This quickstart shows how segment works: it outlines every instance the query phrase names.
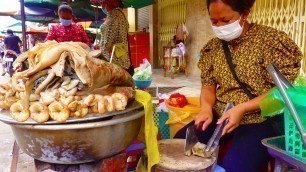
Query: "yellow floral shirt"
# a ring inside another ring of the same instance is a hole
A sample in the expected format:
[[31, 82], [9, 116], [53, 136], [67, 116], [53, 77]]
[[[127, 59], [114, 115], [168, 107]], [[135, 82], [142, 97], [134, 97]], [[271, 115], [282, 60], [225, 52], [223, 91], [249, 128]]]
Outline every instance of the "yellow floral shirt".
[[[104, 57], [108, 60], [110, 60], [113, 47], [113, 45], [117, 43], [122, 43], [126, 48], [128, 52], [128, 29], [129, 27], [128, 22], [125, 16], [119, 7], [118, 9], [114, 9], [108, 13], [106, 20], [101, 26], [100, 28], [101, 32], [101, 38], [100, 42], [101, 46], [101, 50]], [[124, 56], [127, 58], [117, 58], [114, 54], [113, 60], [122, 67], [126, 69], [128, 69], [130, 65], [130, 61], [129, 56]]]
[[[291, 81], [293, 81], [299, 72], [300, 66], [300, 62], [302, 58], [302, 54], [299, 48], [285, 33], [272, 28], [256, 24], [252, 24], [246, 34], [234, 40], [228, 42], [235, 69], [238, 77], [253, 95], [258, 96], [263, 94], [270, 90], [274, 86], [274, 82], [267, 72], [266, 68], [272, 61], [279, 68], [283, 75]], [[219, 85], [217, 92], [217, 101], [214, 107], [219, 114], [221, 114], [225, 107], [226, 102], [234, 102], [236, 105], [247, 101], [250, 99], [234, 78], [227, 63], [225, 55], [223, 50], [221, 40], [214, 38], [208, 42], [201, 51], [201, 57], [198, 63], [198, 66], [201, 71], [201, 78], [203, 86]], [[265, 119], [260, 114], [260, 112], [253, 112], [243, 117], [241, 124], [262, 123]]]

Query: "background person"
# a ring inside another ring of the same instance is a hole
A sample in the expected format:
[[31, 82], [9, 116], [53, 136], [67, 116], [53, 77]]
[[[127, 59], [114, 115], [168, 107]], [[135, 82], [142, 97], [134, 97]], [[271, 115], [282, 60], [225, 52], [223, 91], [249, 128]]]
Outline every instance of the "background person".
[[7, 35], [4, 39], [4, 46], [6, 50], [11, 50], [17, 53], [18, 54], [20, 54], [21, 53], [20, 48], [21, 45], [22, 47], [22, 42], [18, 36], [14, 35], [13, 31], [11, 30], [7, 30]]
[[[97, 0], [95, 1], [101, 3], [102, 9], [102, 10], [107, 16], [106, 20], [105, 21], [101, 26], [100, 28], [100, 32], [101, 38], [96, 38], [101, 40], [96, 40], [96, 42], [100, 42], [99, 45], [101, 49], [102, 53], [103, 56], [109, 61], [111, 57], [113, 46], [114, 44], [121, 43], [124, 45], [124, 49], [128, 52], [129, 51], [128, 44], [128, 33], [129, 25], [127, 20], [125, 16], [120, 7], [122, 7], [122, 3], [121, 0]], [[120, 66], [125, 69], [128, 70], [131, 65], [129, 55], [127, 55], [120, 58], [119, 58], [115, 56], [113, 57], [113, 61]]]
[[46, 38], [46, 40], [54, 40], [58, 42], [71, 42], [69, 41], [76, 42], [81, 42], [85, 43], [89, 46], [91, 45], [86, 32], [85, 31], [82, 25], [73, 22], [73, 13], [72, 9], [69, 5], [65, 4], [61, 4], [58, 9], [59, 19], [60, 23], [56, 25], [52, 25], [48, 34]]

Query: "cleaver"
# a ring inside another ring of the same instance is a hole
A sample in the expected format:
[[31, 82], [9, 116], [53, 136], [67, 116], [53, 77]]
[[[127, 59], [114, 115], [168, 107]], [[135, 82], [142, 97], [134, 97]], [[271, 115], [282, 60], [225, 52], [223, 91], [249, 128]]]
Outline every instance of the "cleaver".
[[[207, 145], [203, 151], [203, 154], [208, 156], [212, 156], [211, 155], [218, 145], [219, 143], [224, 126], [228, 123], [228, 120], [226, 120], [222, 123], [217, 125], [216, 129], [215, 129], [213, 134], [209, 141], [208, 141]], [[191, 126], [187, 128], [186, 135], [185, 145], [184, 149], [184, 153], [186, 156], [190, 156], [193, 154], [192, 149], [199, 141], [198, 142], [198, 138], [196, 134], [196, 128], [195, 126]], [[234, 105], [233, 103], [228, 103], [226, 106], [225, 110], [223, 112], [222, 116], [230, 109], [235, 106]]]

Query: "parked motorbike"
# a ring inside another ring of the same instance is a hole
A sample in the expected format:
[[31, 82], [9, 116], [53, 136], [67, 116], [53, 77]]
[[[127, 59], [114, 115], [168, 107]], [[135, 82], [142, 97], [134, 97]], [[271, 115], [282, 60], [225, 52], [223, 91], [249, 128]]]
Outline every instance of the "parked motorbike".
[[12, 78], [13, 72], [14, 74], [13, 63], [16, 59], [18, 55], [17, 53], [11, 50], [6, 50], [4, 53], [2, 64], [3, 64], [3, 70], [4, 68], [3, 72], [5, 72], [1, 75], [5, 75], [7, 72]]

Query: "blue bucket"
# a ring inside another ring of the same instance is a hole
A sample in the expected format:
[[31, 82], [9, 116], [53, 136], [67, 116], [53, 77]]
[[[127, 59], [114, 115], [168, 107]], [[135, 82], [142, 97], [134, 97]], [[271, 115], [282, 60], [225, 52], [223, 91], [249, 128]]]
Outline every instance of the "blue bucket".
[[141, 89], [145, 89], [149, 87], [151, 84], [153, 80], [153, 78], [149, 78], [151, 79], [143, 80], [135, 80], [134, 78], [134, 82], [137, 88]]

